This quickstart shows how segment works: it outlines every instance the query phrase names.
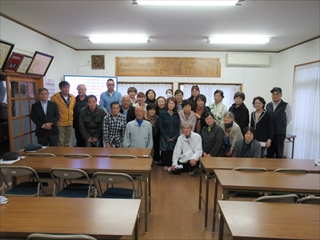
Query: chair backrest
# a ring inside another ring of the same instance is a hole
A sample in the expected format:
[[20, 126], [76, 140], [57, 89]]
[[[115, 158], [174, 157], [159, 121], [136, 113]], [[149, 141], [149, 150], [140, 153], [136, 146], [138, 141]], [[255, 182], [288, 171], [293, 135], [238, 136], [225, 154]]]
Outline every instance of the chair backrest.
[[56, 157], [56, 155], [51, 153], [28, 153], [27, 156], [40, 156], [38, 157], [45, 156], [49, 156]]
[[90, 180], [87, 173], [80, 169], [72, 168], [52, 168], [50, 171], [50, 173], [53, 179], [55, 180], [55, 178], [59, 178], [67, 180], [74, 180], [82, 178], [86, 178], [90, 183]]
[[264, 172], [268, 171], [264, 168], [260, 168], [248, 167], [236, 167], [238, 168], [233, 168], [233, 170], [238, 171], [243, 171], [258, 172]]
[[306, 197], [298, 200], [298, 203], [305, 204], [320, 204], [320, 197], [315, 197], [316, 196], [312, 197]]
[[80, 157], [84, 158], [89, 157], [93, 157], [91, 155], [87, 154], [64, 154], [63, 157], [68, 157], [72, 158], [76, 157], [77, 158], [82, 158]]
[[296, 173], [309, 173], [309, 171], [305, 169], [296, 169], [284, 168], [280, 168], [273, 171], [276, 172], [281, 172]]
[[99, 189], [99, 194], [102, 194], [101, 186], [100, 182], [103, 182], [109, 184], [115, 184], [129, 182], [132, 184], [132, 188], [134, 191], [135, 192], [134, 180], [133, 179], [130, 175], [123, 173], [104, 172], [97, 172], [93, 174], [93, 178], [96, 189]]
[[269, 196], [265, 196], [255, 199], [254, 202], [271, 202], [288, 203], [296, 203], [298, 200], [299, 199], [297, 195], [295, 194], [287, 194], [285, 195], [281, 195]]
[[113, 154], [109, 155], [109, 158], [138, 158], [134, 155], [124, 154]]
[[33, 233], [28, 236], [27, 240], [34, 240], [51, 239], [61, 239], [66, 240], [71, 239], [88, 240], [96, 240], [96, 238], [86, 235], [78, 235], [74, 234], [70, 235], [61, 235], [55, 234], [37, 233]]

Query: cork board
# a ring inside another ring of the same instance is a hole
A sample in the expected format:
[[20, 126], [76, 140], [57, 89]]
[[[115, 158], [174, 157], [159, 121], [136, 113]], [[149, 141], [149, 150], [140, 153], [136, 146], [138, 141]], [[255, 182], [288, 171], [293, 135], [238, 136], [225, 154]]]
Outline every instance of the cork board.
[[146, 58], [132, 57], [116, 57], [116, 76], [160, 76], [183, 77], [221, 77], [221, 58], [179, 58], [157, 57]]

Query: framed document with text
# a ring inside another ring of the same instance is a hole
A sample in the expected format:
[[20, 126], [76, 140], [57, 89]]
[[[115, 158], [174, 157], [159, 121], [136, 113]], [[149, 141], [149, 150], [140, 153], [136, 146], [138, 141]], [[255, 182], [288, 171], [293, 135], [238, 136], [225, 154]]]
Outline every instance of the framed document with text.
[[36, 51], [34, 55], [31, 63], [26, 72], [27, 74], [41, 76], [45, 76], [46, 73], [54, 57], [50, 55]]
[[8, 59], [14, 47], [14, 44], [4, 41], [0, 39], [0, 70], [3, 70]]
[[23, 57], [19, 65], [16, 70], [17, 73], [20, 73], [25, 74], [28, 68], [29, 67], [32, 60], [32, 57], [24, 55], [23, 56]]

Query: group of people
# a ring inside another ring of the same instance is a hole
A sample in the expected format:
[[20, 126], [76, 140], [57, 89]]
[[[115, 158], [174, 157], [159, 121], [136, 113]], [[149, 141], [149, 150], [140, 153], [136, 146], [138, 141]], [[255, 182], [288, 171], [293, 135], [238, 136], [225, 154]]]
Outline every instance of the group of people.
[[38, 93], [40, 101], [32, 105], [31, 118], [36, 126], [36, 134], [39, 145], [68, 146], [71, 139], [72, 128], [74, 128], [77, 142], [77, 146], [98, 147], [111, 147], [152, 148], [154, 163], [163, 165], [163, 169], [174, 174], [187, 170], [191, 176], [198, 163], [199, 157], [264, 157], [266, 149], [268, 158], [283, 158], [284, 141], [286, 136], [286, 128], [292, 117], [290, 105], [282, 100], [282, 89], [278, 87], [271, 89], [272, 100], [269, 104], [260, 96], [254, 98], [252, 104], [256, 110], [250, 114], [244, 102], [246, 96], [242, 91], [234, 94], [234, 103], [229, 109], [223, 104], [224, 93], [220, 89], [214, 92], [214, 102], [208, 106], [206, 105], [207, 99], [205, 95], [201, 94], [198, 86], [194, 85], [191, 90], [191, 96], [184, 100], [183, 92], [179, 89], [174, 92], [171, 88], [166, 91], [165, 96], [156, 97], [155, 91], [151, 88], [145, 93], [137, 91], [135, 87], [128, 88], [127, 95], [122, 96], [119, 92], [115, 91], [115, 83], [113, 79], [107, 79], [107, 91], [101, 94], [99, 106], [95, 95], [86, 95], [86, 86], [82, 84], [77, 86], [78, 96], [74, 97], [70, 92], [70, 85], [65, 80], [59, 83], [60, 92], [53, 95], [50, 101], [48, 100], [49, 92], [44, 88], [39, 89]]

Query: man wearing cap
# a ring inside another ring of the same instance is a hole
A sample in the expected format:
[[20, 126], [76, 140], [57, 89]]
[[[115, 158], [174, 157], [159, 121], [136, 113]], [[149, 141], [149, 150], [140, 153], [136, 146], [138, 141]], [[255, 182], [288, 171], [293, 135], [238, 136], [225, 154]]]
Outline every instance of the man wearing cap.
[[286, 136], [286, 129], [292, 118], [292, 114], [290, 105], [281, 99], [282, 95], [282, 89], [279, 87], [275, 87], [271, 90], [272, 96], [272, 102], [268, 103], [266, 107], [267, 111], [271, 113], [273, 117], [274, 131], [273, 138], [270, 146], [267, 150], [267, 158], [283, 158], [284, 143]]

